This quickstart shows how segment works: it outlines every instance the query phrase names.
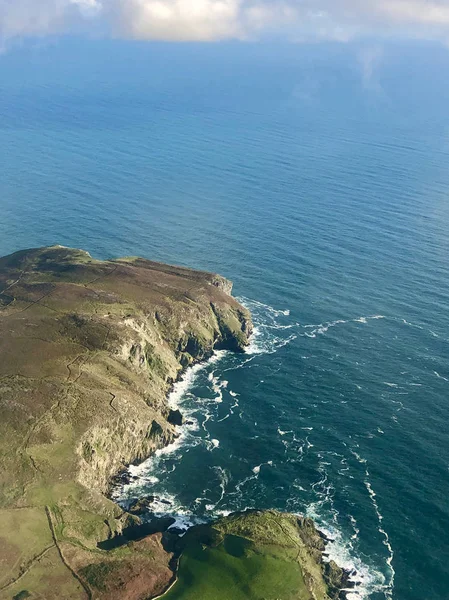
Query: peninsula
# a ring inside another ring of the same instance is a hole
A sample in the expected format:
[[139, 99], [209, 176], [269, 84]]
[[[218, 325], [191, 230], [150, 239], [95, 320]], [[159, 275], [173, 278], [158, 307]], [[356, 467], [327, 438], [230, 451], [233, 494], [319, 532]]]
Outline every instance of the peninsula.
[[[166, 394], [187, 367], [210, 357], [215, 349], [243, 352], [252, 330], [251, 315], [231, 296], [232, 284], [221, 276], [132, 257], [99, 262], [84, 251], [55, 246], [18, 252], [0, 259], [0, 599], [91, 600], [147, 600], [168, 592], [167, 599], [280, 598], [284, 600], [323, 600], [340, 597], [346, 574], [333, 563], [323, 562], [324, 542], [311, 521], [273, 511], [239, 513], [208, 525], [193, 528], [183, 539], [166, 530], [166, 524], [144, 524], [138, 516], [125, 511], [107, 497], [111, 479], [130, 464], [144, 460], [157, 449], [174, 441], [183, 416], [171, 412]], [[201, 564], [208, 564], [207, 577], [201, 577]]]

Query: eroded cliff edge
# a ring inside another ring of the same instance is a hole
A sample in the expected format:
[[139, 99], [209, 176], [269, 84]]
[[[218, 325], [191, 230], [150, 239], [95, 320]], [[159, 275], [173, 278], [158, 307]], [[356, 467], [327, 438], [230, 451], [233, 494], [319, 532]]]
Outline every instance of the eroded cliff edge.
[[[104, 556], [96, 544], [118, 534], [137, 520], [105, 497], [110, 478], [129, 463], [143, 459], [175, 437], [175, 428], [168, 420], [169, 410], [166, 399], [170, 387], [188, 365], [211, 356], [214, 348], [243, 351], [252, 327], [249, 313], [230, 295], [232, 284], [220, 276], [133, 258], [105, 261], [94, 260], [87, 252], [57, 246], [18, 252], [0, 260], [0, 597], [11, 598], [26, 591], [42, 598], [116, 597], [88, 583], [89, 565], [101, 563]], [[120, 598], [141, 598], [163, 590], [172, 576], [169, 555], [162, 546], [160, 533], [120, 549], [115, 578]]]

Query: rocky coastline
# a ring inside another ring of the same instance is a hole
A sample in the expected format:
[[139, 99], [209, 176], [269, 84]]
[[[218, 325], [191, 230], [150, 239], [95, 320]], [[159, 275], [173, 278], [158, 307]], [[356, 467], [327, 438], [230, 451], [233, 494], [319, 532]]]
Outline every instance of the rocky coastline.
[[[193, 528], [182, 540], [169, 530], [170, 518], [145, 524], [140, 517], [146, 511], [145, 498], [125, 512], [108, 497], [112, 485], [124, 480], [128, 465], [140, 463], [157, 450], [174, 441], [183, 422], [182, 414], [168, 406], [167, 395], [188, 367], [211, 357], [215, 349], [243, 352], [252, 330], [251, 315], [231, 296], [232, 283], [218, 275], [157, 263], [134, 257], [98, 262], [85, 251], [55, 246], [22, 251], [0, 259], [0, 498], [0, 560], [3, 570], [0, 580], [0, 599], [39, 598], [77, 600], [143, 600], [162, 595], [183, 570], [183, 556], [196, 551], [198, 544], [214, 556], [238, 537], [249, 548], [245, 560], [257, 557], [290, 565], [294, 553], [298, 552], [297, 566], [314, 600], [343, 598], [348, 576], [335, 565], [324, 561], [324, 542], [310, 522], [272, 511], [233, 515], [201, 528]], [[267, 540], [260, 534], [270, 525], [272, 552], [266, 556]]]

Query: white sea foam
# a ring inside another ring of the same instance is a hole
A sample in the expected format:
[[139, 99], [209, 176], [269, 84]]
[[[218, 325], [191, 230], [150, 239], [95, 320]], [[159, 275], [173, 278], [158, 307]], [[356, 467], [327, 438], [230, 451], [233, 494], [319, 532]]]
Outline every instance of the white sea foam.
[[[352, 600], [362, 600], [368, 598], [372, 592], [383, 580], [382, 574], [371, 568], [360, 559], [353, 549], [358, 537], [358, 531], [354, 518], [351, 522], [354, 533], [347, 539], [339, 526], [338, 519], [339, 513], [335, 508], [333, 502], [334, 489], [329, 480], [324, 461], [320, 461], [321, 478], [312, 487], [315, 491], [319, 499], [315, 502], [308, 505], [306, 515], [314, 519], [320, 529], [329, 541], [326, 545], [326, 553], [325, 560], [332, 560], [350, 572], [350, 581], [353, 586], [347, 590], [348, 598]], [[331, 515], [331, 520], [322, 517], [327, 513]]]
[[[171, 455], [175, 455], [182, 450], [194, 447], [202, 443], [201, 438], [193, 434], [199, 429], [198, 421], [190, 411], [183, 409], [183, 402], [188, 395], [189, 390], [194, 384], [200, 372], [221, 360], [228, 353], [225, 351], [217, 351], [209, 360], [195, 365], [187, 369], [180, 380], [175, 383], [168, 397], [168, 405], [173, 409], [182, 409], [183, 415], [187, 417], [190, 424], [182, 427], [179, 435], [174, 442], [158, 450], [150, 457], [139, 465], [131, 465], [128, 470], [133, 480], [119, 489], [113, 491], [112, 496], [118, 500], [126, 498], [136, 494], [141, 487], [143, 483], [152, 484], [159, 483], [159, 478], [154, 473], [160, 474], [161, 470], [164, 470], [164, 460]], [[204, 419], [202, 423], [202, 427], [208, 434], [205, 424], [212, 416], [206, 408], [203, 412]], [[219, 441], [206, 439], [204, 443], [212, 448], [218, 448]], [[218, 383], [218, 378], [216, 385], [220, 392], [226, 386], [227, 382]], [[161, 512], [160, 507], [156, 505], [151, 507], [155, 513]], [[177, 467], [173, 465], [172, 470]]]
[[271, 325], [267, 324], [263, 325], [264, 329], [281, 331], [288, 330], [294, 328], [301, 327], [300, 323], [291, 323], [293, 324], [283, 325], [277, 324]]
[[389, 536], [382, 524], [383, 520], [383, 515], [381, 514], [375, 493], [369, 480], [370, 476], [368, 469], [366, 469], [366, 475], [365, 484], [372, 502], [379, 524], [378, 531], [383, 537], [383, 543], [387, 548], [389, 555], [386, 560], [389, 572], [389, 580], [385, 583], [384, 588], [385, 598], [392, 598], [393, 589], [394, 587], [395, 571], [393, 565], [394, 553], [390, 541]]
[[267, 304], [254, 300], [249, 299], [244, 297], [239, 297], [241, 298], [237, 298], [241, 304], [254, 312], [254, 309], [258, 309], [273, 315], [276, 317], [283, 316], [290, 316], [290, 309], [276, 309]]
[[180, 513], [169, 514], [176, 520], [168, 529], [174, 529], [186, 531], [193, 526], [196, 525], [207, 523], [208, 519], [202, 517], [198, 517], [193, 515], [189, 512], [184, 513], [186, 514]]
[[388, 555], [386, 558], [386, 565], [388, 572], [388, 579], [383, 575], [383, 581], [378, 581], [375, 591], [380, 591], [384, 593], [384, 597], [391, 600], [394, 586], [395, 572], [393, 565], [394, 553], [388, 534], [383, 526], [383, 516], [380, 511], [379, 505], [377, 501], [376, 494], [370, 480], [370, 475], [367, 464], [367, 460], [363, 458], [355, 451], [350, 449], [351, 453], [364, 468], [364, 484], [368, 492], [378, 523], [378, 531], [382, 537], [382, 542], [388, 551]]
[[370, 316], [361, 316], [356, 318], [348, 319], [340, 319], [329, 322], [316, 325], [303, 325], [302, 327], [305, 329], [310, 329], [310, 332], [305, 332], [301, 335], [311, 338], [315, 338], [319, 335], [322, 335], [328, 332], [330, 328], [350, 323], [354, 323], [367, 324], [369, 320], [377, 320], [387, 318], [383, 315], [372, 315]]
[[207, 361], [202, 362], [188, 368], [180, 380], [175, 383], [171, 392], [168, 397], [168, 403], [171, 408], [175, 409], [179, 409], [180, 404], [185, 394], [194, 383], [199, 373], [210, 365], [216, 363], [225, 356], [226, 352], [225, 350], [215, 351], [213, 356]]
[[254, 475], [246, 477], [237, 484], [236, 484], [235, 488], [236, 492], [238, 492], [240, 493], [243, 486], [244, 486], [249, 482], [254, 480], [257, 479], [258, 475], [258, 473], [255, 473]]
[[406, 319], [402, 319], [402, 322], [407, 325], [411, 327], [414, 327], [422, 330], [423, 328], [422, 326], [415, 324], [412, 323], [407, 321]]
[[217, 504], [223, 500], [229, 480], [229, 474], [223, 467], [219, 466], [216, 466], [212, 468], [214, 469], [217, 474], [219, 479], [219, 485], [221, 492], [220, 497], [217, 503], [215, 504]]
[[267, 466], [271, 466], [273, 465], [273, 461], [268, 461], [266, 462], [261, 464], [254, 467], [253, 468], [252, 470], [255, 475], [259, 475], [260, 471], [262, 466], [267, 465]]
[[212, 383], [212, 390], [216, 395], [214, 399], [215, 402], [220, 403], [223, 401], [223, 390], [228, 386], [228, 381], [224, 380], [220, 380], [220, 376], [215, 376], [215, 372], [211, 372], [208, 376], [208, 380]]
[[[352, 534], [344, 534], [340, 525], [340, 514], [334, 505], [334, 488], [327, 471], [328, 462], [324, 460], [324, 455], [340, 457], [341, 464], [347, 465], [347, 458], [335, 452], [317, 453], [320, 460], [319, 465], [320, 479], [312, 487], [318, 499], [313, 503], [309, 504], [306, 514], [317, 522], [319, 528], [325, 535], [329, 541], [326, 545], [327, 560], [332, 560], [350, 572], [350, 582], [354, 586], [346, 590], [348, 600], [366, 600], [376, 593], [382, 593], [387, 600], [391, 598], [394, 582], [394, 571], [392, 566], [393, 552], [388, 537], [382, 525], [382, 520], [375, 496], [370, 484], [369, 488], [372, 493], [370, 497], [373, 504], [379, 523], [378, 531], [383, 537], [384, 544], [388, 543], [388, 554], [386, 561], [387, 578], [380, 568], [365, 562], [359, 557], [357, 551], [360, 529], [355, 518], [351, 515], [347, 515], [352, 529]], [[349, 449], [365, 473], [365, 482], [369, 482], [369, 477], [365, 460], [355, 450]]]
[[[367, 600], [373, 593], [383, 591], [383, 588], [385, 579], [383, 574], [375, 568], [366, 564], [358, 557], [354, 555], [353, 546], [357, 539], [360, 532], [356, 529], [349, 540], [346, 539], [339, 529], [331, 524], [320, 524], [319, 528], [329, 541], [326, 546], [327, 561], [334, 560], [338, 565], [346, 570], [350, 573], [349, 581], [353, 587], [346, 588], [347, 600]], [[306, 514], [319, 522], [320, 516], [314, 513], [313, 508]]]
[[284, 431], [282, 431], [279, 427], [277, 430], [280, 435], [283, 436], [287, 434], [293, 433], [293, 431], [292, 430]]
[[290, 316], [290, 309], [277, 309], [265, 304], [245, 298], [239, 298], [239, 301], [252, 312], [255, 327], [248, 347], [246, 353], [253, 356], [263, 354], [272, 354], [295, 339], [297, 335], [293, 334], [286, 338], [281, 335], [276, 335], [276, 331], [281, 332], [300, 325], [296, 323], [292, 324], [281, 322], [283, 318]]
[[142, 481], [143, 479], [146, 483], [153, 484], [159, 483], [160, 479], [158, 477], [154, 476], [142, 476]]
[[357, 452], [351, 449], [350, 450], [350, 451], [360, 464], [364, 464], [367, 462], [366, 459], [362, 458]]
[[445, 381], [449, 381], [448, 378], [445, 377], [441, 375], [436, 371], [434, 371], [434, 373], [439, 379], [443, 379]]
[[399, 408], [396, 409], [397, 412], [402, 411], [400, 410], [404, 409], [404, 405], [402, 401], [395, 399], [391, 399], [391, 403], [397, 405], [398, 405]]
[[353, 540], [359, 539], [358, 538], [360, 531], [357, 525], [357, 523], [356, 519], [352, 515], [348, 515], [352, 526], [354, 531], [354, 533], [351, 537], [352, 541]]

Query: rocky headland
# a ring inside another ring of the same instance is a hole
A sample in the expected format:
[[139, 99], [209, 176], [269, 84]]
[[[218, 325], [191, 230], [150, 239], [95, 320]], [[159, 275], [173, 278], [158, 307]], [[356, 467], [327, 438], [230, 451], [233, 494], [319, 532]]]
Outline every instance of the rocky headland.
[[[265, 571], [268, 558], [289, 567], [293, 591], [274, 597], [323, 600], [339, 597], [346, 575], [332, 563], [323, 563], [324, 542], [310, 521], [274, 512], [253, 512], [231, 516], [210, 525], [192, 529], [182, 540], [167, 531], [168, 522], [142, 523], [138, 514], [145, 506], [127, 513], [107, 497], [111, 479], [132, 463], [142, 461], [159, 448], [175, 440], [183, 415], [167, 406], [167, 393], [186, 368], [211, 356], [215, 348], [243, 352], [252, 330], [250, 313], [231, 296], [232, 283], [220, 276], [131, 257], [107, 261], [94, 260], [87, 252], [58, 246], [22, 251], [0, 259], [0, 599], [34, 598], [49, 600], [145, 600], [162, 594], [179, 578], [167, 597], [183, 598], [182, 582], [200, 550], [214, 562], [237, 560], [239, 567]], [[299, 578], [305, 586], [292, 583]]]

